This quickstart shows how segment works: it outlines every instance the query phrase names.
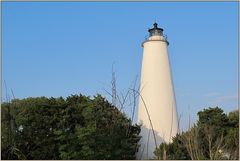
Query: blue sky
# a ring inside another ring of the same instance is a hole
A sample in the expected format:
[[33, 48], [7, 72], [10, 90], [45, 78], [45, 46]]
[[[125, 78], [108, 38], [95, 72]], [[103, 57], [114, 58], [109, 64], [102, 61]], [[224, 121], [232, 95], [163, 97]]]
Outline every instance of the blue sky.
[[[237, 108], [237, 94], [238, 40], [238, 9], [237, 2], [114, 2], [2, 2], [2, 77], [7, 83], [8, 88], [13, 90], [16, 98], [44, 96], [51, 97], [66, 96], [79, 93], [92, 96], [98, 93], [108, 96], [103, 88], [109, 90], [111, 79], [112, 64], [114, 63], [117, 79], [117, 90], [125, 92], [137, 75], [140, 77], [141, 68], [142, 50], [141, 44], [148, 34], [147, 29], [151, 27], [156, 19], [160, 27], [164, 28], [164, 32], [168, 37], [169, 43], [169, 54], [177, 102], [178, 113], [182, 118], [182, 126], [186, 125], [186, 118], [190, 115], [195, 120], [197, 111], [210, 106], [218, 106], [228, 112]], [[3, 97], [5, 97], [5, 87], [3, 83]]]

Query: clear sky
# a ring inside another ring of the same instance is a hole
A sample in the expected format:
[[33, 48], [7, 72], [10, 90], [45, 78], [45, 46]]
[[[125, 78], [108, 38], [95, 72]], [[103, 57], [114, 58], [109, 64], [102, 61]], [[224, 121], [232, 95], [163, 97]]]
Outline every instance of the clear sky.
[[[114, 2], [2, 2], [2, 79], [6, 81], [8, 88], [13, 90], [16, 98], [44, 96], [50, 97], [67, 96], [80, 93], [92, 96], [98, 93], [108, 96], [104, 88], [109, 90], [113, 62], [116, 71], [118, 91], [126, 91], [137, 75], [140, 77], [141, 68], [142, 50], [141, 44], [148, 34], [146, 29], [151, 28], [156, 19], [160, 27], [164, 28], [164, 33], [168, 36], [169, 44], [169, 54], [177, 102], [178, 113], [183, 118], [181, 123], [184, 127], [189, 114], [195, 120], [197, 111], [210, 106], [219, 106], [227, 112], [237, 109], [238, 27], [238, 2]], [[3, 82], [3, 97], [5, 97], [5, 87]]]

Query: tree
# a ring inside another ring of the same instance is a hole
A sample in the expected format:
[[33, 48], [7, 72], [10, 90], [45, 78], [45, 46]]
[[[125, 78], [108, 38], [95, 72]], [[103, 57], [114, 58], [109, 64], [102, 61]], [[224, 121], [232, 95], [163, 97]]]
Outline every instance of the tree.
[[[15, 111], [15, 114], [12, 113], [11, 116], [13, 118], [15, 127], [13, 127], [11, 136], [15, 140], [10, 144], [14, 145], [21, 155], [22, 156], [14, 159], [38, 159], [51, 158], [56, 159], [57, 157], [56, 152], [56, 148], [54, 139], [53, 128], [55, 128], [56, 123], [58, 120], [54, 117], [54, 114], [58, 113], [58, 105], [54, 103], [55, 99], [48, 99], [44, 97], [39, 98], [31, 98], [20, 100], [13, 100], [9, 105], [11, 111]], [[4, 109], [7, 107], [3, 105], [2, 108], [2, 113], [4, 116]], [[2, 119], [2, 125], [7, 125], [6, 121]], [[2, 140], [5, 141], [5, 136], [2, 134]], [[2, 144], [3, 151], [7, 147]]]
[[179, 134], [174, 138], [172, 143], [167, 144], [163, 143], [156, 149], [155, 154], [156, 156], [161, 158], [165, 157], [167, 159], [187, 159], [200, 160], [198, 159], [204, 160], [209, 159], [213, 160], [218, 159], [238, 159], [239, 155], [239, 144], [238, 146], [239, 138], [238, 132], [239, 130], [239, 117], [238, 111], [230, 112], [229, 115], [225, 114], [223, 110], [218, 107], [213, 108], [209, 107], [209, 108], [203, 110], [198, 113], [199, 118], [196, 124], [185, 132]]
[[183, 135], [178, 134], [174, 137], [173, 138], [172, 143], [169, 144], [165, 143], [160, 144], [159, 148], [156, 149], [154, 153], [156, 157], [155, 159], [159, 159], [168, 160], [187, 160], [191, 159], [185, 146], [183, 140]]
[[239, 112], [237, 109], [236, 111], [230, 112], [228, 115], [229, 122], [228, 120], [227, 134], [225, 138], [225, 142], [226, 144], [225, 151], [229, 154], [227, 158], [228, 159], [232, 159], [236, 160], [239, 159]]
[[[88, 97], [81, 95], [72, 95], [65, 99], [61, 98], [49, 98], [43, 97], [22, 99], [22, 100], [17, 99], [13, 100], [9, 103], [2, 103], [2, 159], [135, 159], [135, 153], [138, 147], [140, 128], [138, 125], [132, 125], [132, 122], [114, 106], [107, 101], [102, 96], [98, 95], [91, 99]], [[12, 109], [10, 114], [7, 109]], [[11, 141], [10, 143], [9, 138], [15, 138]], [[16, 149], [12, 153], [11, 149]], [[15, 123], [11, 126], [10, 122]]]
[[227, 133], [228, 122], [228, 118], [224, 111], [218, 107], [213, 108], [209, 107], [208, 109], [205, 109], [199, 112], [198, 113], [199, 119], [197, 123], [197, 125], [199, 129], [199, 138], [201, 138], [200, 142], [199, 143], [202, 150], [202, 152], [205, 158], [213, 160], [214, 159], [222, 159], [222, 154], [219, 152], [224, 149], [225, 146], [224, 139]]
[[[140, 138], [138, 135], [140, 132], [140, 127], [137, 125], [131, 125], [131, 121], [116, 108], [109, 103], [103, 98], [98, 94], [92, 101], [88, 98], [84, 98], [87, 100], [82, 102], [78, 109], [81, 109], [81, 115], [83, 122], [76, 122], [71, 124], [71, 126], [76, 126], [71, 128], [64, 127], [59, 131], [57, 131], [58, 136], [58, 140], [60, 143], [60, 155], [61, 159], [124, 159], [135, 159], [135, 153], [138, 146], [138, 142]], [[71, 107], [78, 107], [74, 105], [77, 101], [76, 95], [71, 97], [67, 98], [67, 102], [73, 106]], [[73, 118], [73, 116], [67, 116], [72, 114], [71, 112], [67, 112], [63, 115], [69, 118]], [[65, 125], [68, 119], [64, 119], [60, 124]], [[71, 100], [75, 97], [75, 102]], [[69, 139], [67, 143], [65, 138]]]

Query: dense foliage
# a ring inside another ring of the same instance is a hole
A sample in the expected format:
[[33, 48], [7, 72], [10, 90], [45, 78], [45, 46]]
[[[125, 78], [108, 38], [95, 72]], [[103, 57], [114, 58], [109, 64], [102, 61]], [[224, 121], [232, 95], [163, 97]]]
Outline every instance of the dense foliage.
[[[81, 95], [72, 95], [65, 99], [61, 98], [48, 98], [44, 97], [21, 99], [23, 100], [15, 99], [8, 103], [2, 103], [1, 108], [1, 153], [2, 159], [75, 159], [136, 159], [135, 156], [140, 138], [140, 126], [136, 124], [133, 126], [131, 120], [129, 119], [115, 107], [102, 97], [98, 95], [91, 99], [91, 98]], [[217, 108], [208, 108], [198, 112], [198, 121], [187, 131], [177, 134], [171, 143], [162, 143], [155, 151], [156, 159], [170, 159], [174, 160], [199, 159], [239, 159], [239, 111], [233, 111], [226, 115], [222, 109]]]
[[121, 112], [102, 97], [98, 95], [92, 99], [82, 95], [73, 95], [65, 99], [61, 98], [49, 98], [43, 97], [37, 98], [17, 99], [13, 100], [9, 103], [3, 103], [1, 109], [1, 121], [2, 140], [1, 145], [2, 149], [1, 153], [2, 159], [49, 159], [135, 159], [135, 154], [138, 148], [140, 128], [138, 125], [132, 125], [131, 121]]
[[193, 127], [187, 131], [177, 135], [178, 136], [174, 137], [172, 143], [163, 143], [156, 149], [155, 154], [156, 158], [161, 159], [172, 159], [179, 160], [188, 159], [192, 159], [196, 160], [199, 159], [203, 160], [208, 159], [214, 160], [215, 159], [239, 159], [239, 112], [235, 111], [231, 112], [227, 115], [220, 108], [216, 107], [217, 108], [209, 108], [199, 112], [198, 113], [199, 118], [197, 123]]

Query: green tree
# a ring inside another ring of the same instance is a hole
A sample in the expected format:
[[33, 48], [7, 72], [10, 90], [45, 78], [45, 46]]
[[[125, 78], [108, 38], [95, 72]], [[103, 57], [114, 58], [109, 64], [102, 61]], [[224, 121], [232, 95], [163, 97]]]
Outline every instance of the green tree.
[[138, 125], [132, 125], [132, 122], [127, 118], [125, 114], [121, 113], [116, 107], [112, 106], [109, 102], [99, 95], [95, 96], [93, 99], [82, 95], [72, 95], [65, 99], [61, 98], [49, 98], [43, 97], [22, 99], [22, 100], [17, 99], [13, 100], [9, 103], [2, 103], [2, 159], [135, 159], [135, 153], [138, 147], [140, 128]]
[[236, 111], [230, 112], [228, 115], [229, 122], [228, 120], [227, 134], [225, 138], [225, 145], [226, 143], [225, 151], [229, 154], [228, 159], [232, 159], [236, 160], [239, 159], [239, 112], [237, 109]]
[[[138, 142], [140, 138], [138, 135], [140, 132], [140, 127], [137, 125], [131, 125], [131, 121], [116, 108], [99, 95], [97, 95], [92, 101], [88, 98], [82, 98], [80, 97], [74, 96], [67, 98], [67, 102], [73, 107], [78, 108], [74, 111], [70, 112], [66, 112], [62, 117], [73, 118], [75, 117], [70, 114], [77, 114], [77, 109], [81, 110], [80, 114], [83, 121], [79, 122], [71, 123], [72, 128], [67, 128], [65, 127], [58, 131], [57, 132], [60, 145], [60, 155], [61, 159], [125, 159], [135, 159], [135, 153], [138, 146]], [[66, 124], [66, 122], [70, 122], [66, 119], [62, 119], [64, 120], [59, 124]], [[78, 101], [80, 101], [80, 106], [76, 106]], [[69, 139], [67, 143], [65, 138]], [[71, 146], [74, 149], [70, 149]]]
[[174, 137], [173, 138], [172, 143], [169, 144], [165, 143], [160, 144], [159, 148], [156, 149], [154, 153], [156, 157], [155, 158], [155, 159], [172, 160], [188, 160], [192, 158], [188, 155], [188, 152], [184, 144], [183, 139], [183, 135], [178, 134]]
[[[57, 120], [53, 116], [58, 112], [58, 108], [57, 104], [54, 104], [55, 99], [52, 98], [50, 99], [43, 97], [39, 98], [31, 98], [20, 100], [13, 100], [10, 104], [11, 111], [15, 111], [15, 115], [11, 115], [14, 119], [15, 123], [15, 128], [11, 131], [15, 132], [12, 135], [15, 139], [13, 143], [19, 151], [23, 154], [24, 158], [31, 159], [40, 159], [51, 158], [56, 159], [57, 157], [56, 152], [56, 148], [54, 138], [53, 130], [55, 127]], [[3, 119], [2, 121], [2, 126], [6, 123]], [[6, 107], [2, 106], [3, 110]], [[2, 109], [2, 114], [4, 112]], [[21, 157], [17, 159], [22, 159]]]
[[218, 107], [212, 108], [210, 107], [198, 112], [199, 118], [197, 122], [193, 127], [182, 133], [173, 138], [173, 142], [168, 144], [164, 143], [157, 148], [155, 152], [156, 158], [158, 157], [162, 159], [192, 159], [196, 160], [201, 159], [209, 159], [213, 160], [218, 159], [239, 159], [239, 133], [238, 135], [239, 127], [239, 115], [238, 111], [230, 112], [229, 115], [225, 114], [223, 110]]
[[228, 122], [228, 118], [224, 111], [218, 107], [213, 108], [209, 107], [208, 109], [205, 109], [199, 112], [198, 113], [199, 119], [197, 123], [197, 125], [199, 129], [199, 138], [201, 138], [199, 142], [203, 154], [206, 159], [222, 159], [222, 155], [218, 152], [224, 149], [224, 139], [223, 139], [227, 134]]

